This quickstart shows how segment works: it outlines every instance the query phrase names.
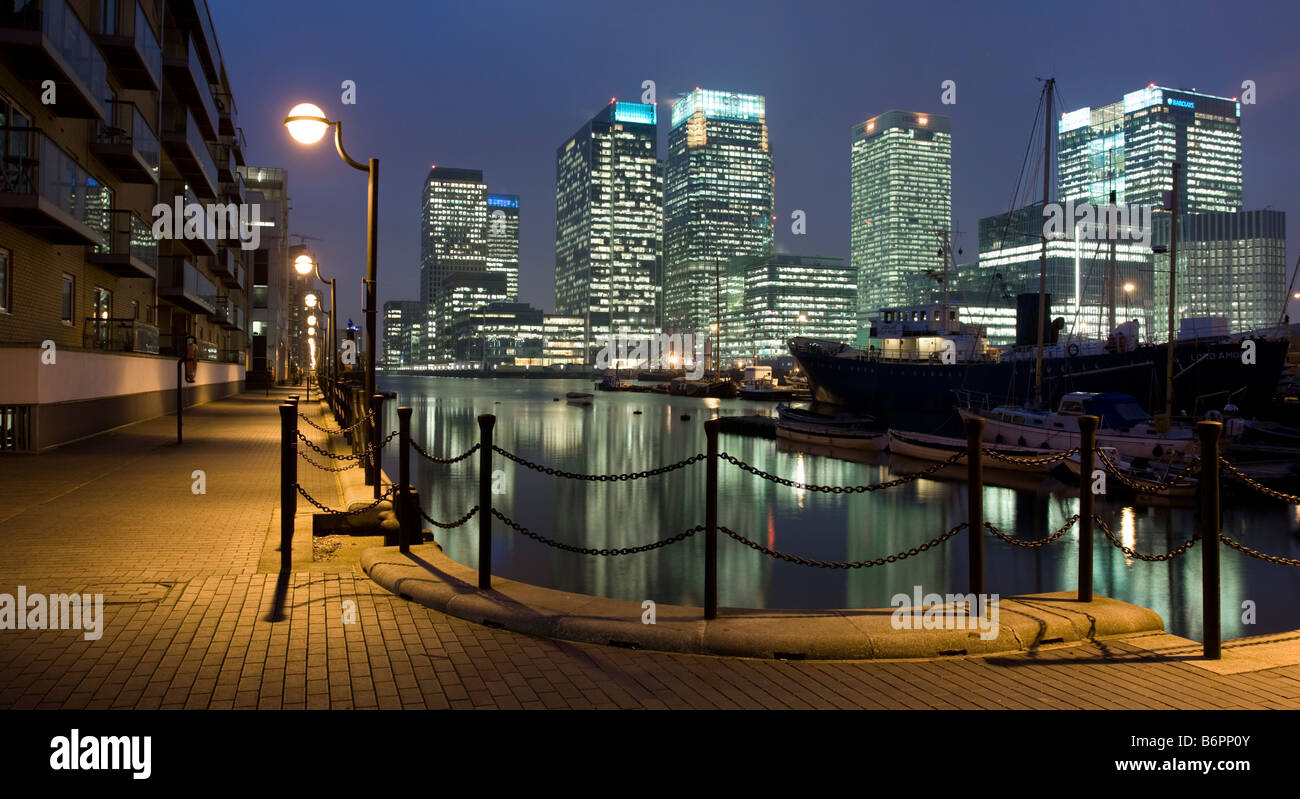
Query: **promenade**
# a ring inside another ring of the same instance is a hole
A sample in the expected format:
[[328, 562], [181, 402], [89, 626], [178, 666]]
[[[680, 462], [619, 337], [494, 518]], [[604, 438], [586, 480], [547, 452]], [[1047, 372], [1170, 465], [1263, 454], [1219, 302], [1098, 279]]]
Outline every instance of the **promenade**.
[[[157, 418], [40, 455], [0, 457], [0, 593], [104, 593], [103, 636], [86, 641], [81, 631], [0, 630], [0, 708], [1293, 708], [1300, 708], [1300, 632], [1225, 643], [1220, 662], [1202, 661], [1199, 644], [1162, 633], [1140, 634], [1004, 655], [913, 660], [795, 661], [662, 653], [540, 638], [463, 621], [391, 594], [366, 577], [355, 558], [312, 561], [309, 506], [300, 501], [292, 574], [278, 575], [279, 421], [276, 407], [288, 391], [248, 394], [186, 410], [183, 446], [176, 446], [174, 417]], [[300, 463], [299, 479], [308, 493], [333, 507], [343, 507], [342, 487], [335, 476]], [[355, 601], [356, 623], [344, 624], [342, 608]], [[304, 424], [301, 432], [320, 445], [325, 435]], [[206, 493], [194, 494], [195, 470], [202, 470]]]

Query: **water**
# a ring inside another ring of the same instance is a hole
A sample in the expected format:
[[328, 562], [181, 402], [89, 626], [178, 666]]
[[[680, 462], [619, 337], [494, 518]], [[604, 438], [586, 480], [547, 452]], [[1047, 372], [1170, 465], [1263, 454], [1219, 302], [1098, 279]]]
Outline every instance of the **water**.
[[[479, 440], [477, 414], [496, 414], [495, 444], [533, 462], [572, 472], [602, 474], [638, 471], [677, 462], [705, 450], [704, 421], [713, 416], [772, 411], [771, 403], [593, 391], [592, 380], [389, 378], [380, 386], [399, 395], [389, 407], [386, 429], [394, 429], [396, 405], [412, 406], [412, 438], [441, 458], [462, 453]], [[825, 494], [776, 485], [723, 462], [719, 467], [719, 523], [771, 548], [820, 560], [865, 560], [914, 548], [966, 520], [967, 490], [957, 466], [951, 479], [920, 479], [899, 487], [862, 494]], [[627, 482], [595, 483], [548, 477], [496, 455], [497, 509], [536, 533], [576, 546], [611, 549], [646, 544], [705, 523], [703, 462], [665, 475]], [[778, 561], [719, 535], [719, 604], [725, 606], [761, 608], [886, 608], [896, 593], [966, 591], [968, 535], [963, 531], [942, 546], [886, 566], [849, 570], [811, 568]], [[648, 553], [611, 557], [586, 556], [543, 546], [494, 521], [493, 572], [504, 577], [572, 592], [672, 604], [703, 605], [703, 535]], [[1172, 633], [1201, 640], [1201, 546], [1167, 564], [1130, 560], [1098, 531], [1094, 546], [1095, 592], [1152, 608]], [[1222, 627], [1224, 639], [1300, 628], [1300, 568], [1268, 564], [1223, 547], [1221, 555]], [[791, 450], [784, 442], [722, 434], [720, 449], [765, 471], [807, 484], [855, 485], [881, 482], [927, 465], [880, 456], [862, 463]], [[1078, 534], [1077, 527], [1049, 546], [1031, 551], [986, 536], [986, 591], [1007, 595], [1076, 589]], [[1017, 475], [1012, 485], [984, 487], [985, 518], [1009, 534], [1028, 539], [1049, 535], [1077, 511], [1077, 491], [1038, 475]], [[1195, 533], [1195, 509], [1098, 502], [1098, 513], [1127, 545], [1149, 555], [1167, 552]], [[1270, 554], [1300, 559], [1300, 507], [1258, 497], [1224, 508], [1224, 533]], [[412, 470], [426, 510], [438, 521], [455, 520], [478, 501], [478, 455], [451, 466], [430, 464], [413, 454]], [[452, 531], [436, 530], [436, 539], [452, 559], [477, 568], [477, 519]], [[574, 407], [563, 399], [568, 390], [595, 393], [593, 408]], [[396, 439], [385, 454], [387, 472], [396, 474]], [[1243, 602], [1254, 602], [1255, 623], [1243, 622]]]

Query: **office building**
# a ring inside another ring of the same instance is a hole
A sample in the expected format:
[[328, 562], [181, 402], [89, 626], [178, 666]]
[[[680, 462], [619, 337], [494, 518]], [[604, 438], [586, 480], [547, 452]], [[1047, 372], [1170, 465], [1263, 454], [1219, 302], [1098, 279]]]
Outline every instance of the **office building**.
[[726, 312], [721, 333], [720, 364], [751, 363], [791, 365], [788, 340], [800, 336], [846, 342], [853, 341], [856, 331], [857, 281], [853, 269], [844, 258], [772, 254], [734, 259], [727, 264], [725, 287]]
[[239, 165], [236, 179], [244, 184], [247, 201], [260, 207], [261, 235], [258, 249], [248, 253], [247, 271], [252, 287], [250, 310], [251, 358], [249, 387], [257, 387], [269, 382], [276, 384], [288, 381], [291, 375], [290, 364], [291, 333], [290, 326], [292, 287], [295, 276], [290, 265], [288, 224], [289, 202], [286, 169]]
[[587, 348], [603, 337], [624, 330], [631, 336], [649, 336], [659, 331], [663, 202], [663, 176], [657, 153], [657, 117], [655, 105], [614, 101], [585, 124], [557, 149], [556, 196], [557, 208], [555, 285], [556, 307], [559, 314], [585, 318]]
[[673, 103], [665, 175], [664, 218], [663, 326], [670, 331], [699, 333], [717, 323], [721, 310], [719, 287], [725, 263], [739, 256], [772, 254], [774, 246], [774, 169], [766, 122], [764, 96], [697, 89]]
[[[442, 168], [435, 166], [430, 169], [422, 188], [420, 299], [427, 307], [427, 340], [431, 346], [437, 339], [437, 327], [441, 312], [441, 288], [444, 280], [453, 273], [481, 273], [487, 270], [488, 253], [487, 246], [488, 222], [487, 187], [480, 170]], [[435, 345], [425, 352], [425, 358], [430, 362], [438, 356]]]
[[385, 369], [410, 369], [423, 364], [420, 350], [421, 334], [425, 326], [425, 306], [419, 301], [389, 301], [384, 303], [383, 356], [380, 362]]
[[509, 302], [517, 301], [518, 294], [519, 268], [519, 200], [518, 195], [488, 194], [486, 199], [487, 207], [487, 223], [486, 246], [487, 256], [486, 269], [490, 272], [499, 272], [506, 276]]

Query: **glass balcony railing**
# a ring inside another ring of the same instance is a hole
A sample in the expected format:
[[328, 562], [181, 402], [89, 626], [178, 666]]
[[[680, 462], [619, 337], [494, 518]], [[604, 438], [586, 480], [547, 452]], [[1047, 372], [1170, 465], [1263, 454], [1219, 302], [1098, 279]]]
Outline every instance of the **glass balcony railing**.
[[107, 64], [89, 32], [64, 0], [0, 0], [0, 26], [41, 31], [88, 93], [87, 101], [95, 105], [100, 116], [104, 117], [103, 98], [107, 96]]
[[96, 142], [111, 144], [130, 144], [146, 163], [155, 181], [158, 179], [160, 167], [160, 149], [158, 139], [134, 103], [122, 101], [108, 101], [112, 111], [112, 124], [97, 123]]
[[214, 133], [217, 128], [219, 119], [218, 111], [209, 86], [206, 75], [200, 62], [195, 48], [190, 47], [188, 56], [190, 72], [195, 82], [200, 102], [206, 114]]
[[218, 184], [217, 170], [211, 154], [189, 108], [178, 104], [164, 103], [164, 131], [173, 136], [183, 136], [192, 157], [208, 183], [211, 193], [215, 194]]
[[13, 126], [0, 126], [0, 134], [6, 139], [0, 164], [0, 193], [14, 195], [39, 195], [76, 220], [103, 235], [107, 233], [112, 200], [112, 190], [87, 172], [67, 153], [37, 128]]
[[174, 258], [159, 271], [159, 294], [183, 295], [210, 313], [215, 312], [217, 292], [216, 286], [187, 258]]
[[141, 6], [138, 1], [135, 8], [134, 29], [134, 41], [143, 58], [145, 64], [156, 84], [161, 87], [162, 83], [162, 49], [158, 39], [145, 16]]
[[159, 332], [157, 327], [131, 318], [86, 318], [83, 325], [83, 347], [109, 351], [131, 352], [159, 354]]
[[119, 209], [111, 211], [111, 220], [105, 243], [94, 247], [94, 252], [98, 254], [129, 255], [145, 264], [156, 273], [158, 268], [158, 240], [154, 238], [151, 227], [132, 211]]

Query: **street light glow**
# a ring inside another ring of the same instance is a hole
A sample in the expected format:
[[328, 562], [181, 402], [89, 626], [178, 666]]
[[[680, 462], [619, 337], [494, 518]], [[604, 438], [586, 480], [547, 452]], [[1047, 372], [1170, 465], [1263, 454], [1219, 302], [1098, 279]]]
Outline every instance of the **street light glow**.
[[318, 301], [317, 295], [309, 293], [305, 296], [304, 301], [306, 307], [311, 308], [316, 308]]
[[317, 323], [317, 317], [313, 314], [308, 316], [307, 320], [308, 326], [315, 326]]
[[295, 259], [294, 268], [299, 275], [305, 276], [310, 274], [316, 266], [311, 256], [307, 254], [301, 254]]
[[322, 109], [312, 103], [301, 103], [293, 107], [286, 118], [284, 123], [290, 134], [297, 141], [304, 144], [314, 144], [323, 138], [329, 127], [329, 122]]
[[1133, 283], [1129, 282], [1124, 284], [1123, 288], [1126, 293], [1130, 293], [1134, 291], [1136, 287]]

